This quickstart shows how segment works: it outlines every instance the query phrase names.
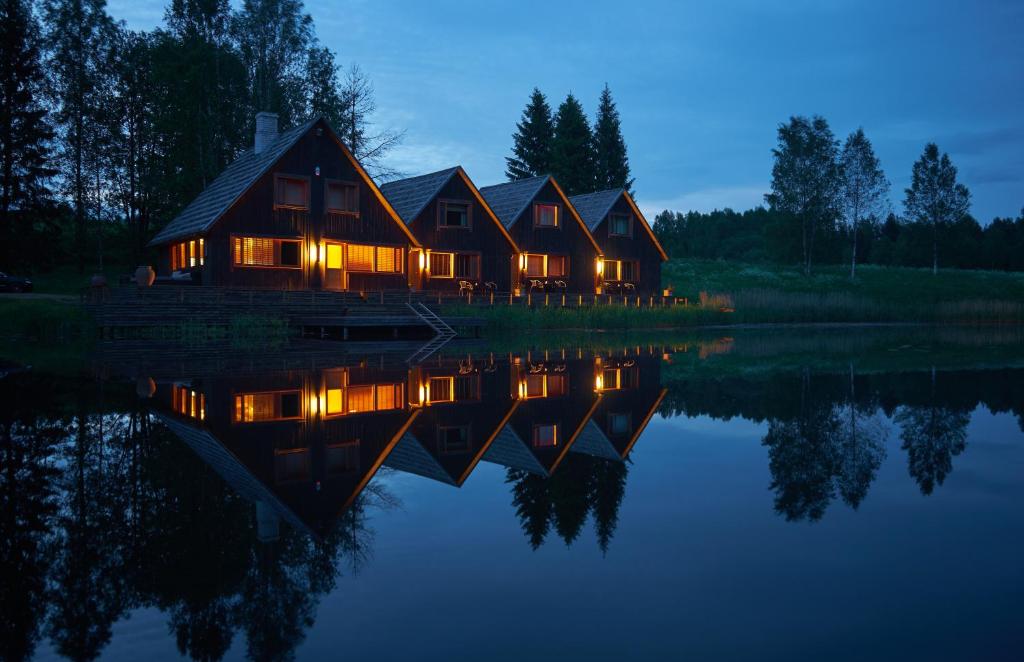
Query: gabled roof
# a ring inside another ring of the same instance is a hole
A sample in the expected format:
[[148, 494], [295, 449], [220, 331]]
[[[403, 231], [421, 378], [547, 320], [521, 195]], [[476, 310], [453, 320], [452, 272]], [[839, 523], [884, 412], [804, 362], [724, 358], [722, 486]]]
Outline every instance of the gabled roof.
[[480, 193], [505, 227], [510, 229], [521, 214], [548, 181], [549, 176], [542, 175], [526, 179], [484, 187], [480, 189]]
[[436, 198], [454, 176], [460, 176], [482, 208], [517, 252], [518, 248], [497, 214], [492, 209], [460, 165], [440, 171], [390, 182], [382, 185], [380, 190], [406, 225], [410, 227], [431, 201]]
[[652, 241], [664, 261], [668, 261], [668, 256], [654, 234], [652, 229], [628, 192], [622, 187], [573, 196], [570, 200], [591, 232], [595, 232], [601, 223], [605, 219], [620, 196], [624, 196], [635, 216]]
[[619, 188], [572, 196], [570, 200], [577, 210], [583, 220], [591, 231], [595, 231], [602, 221], [607, 215], [624, 190]]
[[163, 228], [147, 245], [153, 246], [206, 233], [234, 204], [249, 189], [303, 136], [318, 123], [322, 124], [364, 181], [414, 245], [420, 246], [380, 190], [322, 116], [282, 132], [277, 139], [258, 154], [251, 148], [243, 152], [174, 219]]
[[552, 176], [548, 175], [541, 175], [530, 178], [481, 188], [479, 192], [504, 226], [510, 229], [543, 187], [549, 180], [559, 195], [563, 199], [570, 214], [579, 224], [599, 255], [602, 251], [586, 224], [580, 217], [572, 203]]

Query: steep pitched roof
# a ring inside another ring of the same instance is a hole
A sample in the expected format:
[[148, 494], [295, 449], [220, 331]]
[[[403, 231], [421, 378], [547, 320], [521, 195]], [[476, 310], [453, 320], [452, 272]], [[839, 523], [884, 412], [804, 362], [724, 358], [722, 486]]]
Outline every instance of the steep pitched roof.
[[329, 136], [333, 138], [361, 177], [414, 246], [420, 245], [372, 179], [340, 139], [328, 122], [321, 116], [281, 133], [277, 139], [257, 155], [252, 148], [245, 151], [234, 161], [173, 220], [147, 244], [153, 246], [207, 232], [254, 183], [262, 176], [303, 136], [319, 122], [323, 124]]
[[457, 166], [436, 172], [386, 183], [381, 186], [381, 191], [406, 225], [411, 225], [423, 210], [450, 180], [455, 175], [459, 168]]
[[624, 191], [619, 188], [572, 196], [570, 200], [592, 233], [607, 215], [619, 197]]
[[204, 233], [226, 212], [237, 199], [310, 129], [317, 120], [315, 119], [285, 131], [272, 143], [258, 154], [251, 148], [243, 152], [174, 219], [169, 223], [149, 242], [150, 246], [161, 244], [177, 239]]
[[543, 187], [550, 182], [558, 193], [565, 201], [569, 213], [579, 224], [599, 255], [603, 253], [593, 235], [555, 179], [548, 174], [482, 188], [479, 192], [504, 226], [510, 229]]
[[509, 229], [549, 179], [547, 174], [526, 179], [480, 188], [480, 193], [505, 227]]
[[622, 187], [573, 196], [570, 200], [591, 232], [595, 232], [601, 223], [605, 219], [620, 196], [625, 198], [639, 223], [646, 232], [664, 261], [668, 260], [667, 254], [654, 234], [652, 229], [628, 192]]

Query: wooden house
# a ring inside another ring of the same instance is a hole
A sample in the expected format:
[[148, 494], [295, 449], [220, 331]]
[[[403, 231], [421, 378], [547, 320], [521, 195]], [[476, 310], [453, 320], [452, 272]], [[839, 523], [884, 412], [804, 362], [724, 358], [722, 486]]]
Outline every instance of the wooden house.
[[545, 175], [482, 188], [479, 192], [508, 231], [520, 251], [518, 264], [522, 286], [528, 291], [540, 290], [558, 292], [595, 293], [600, 283], [598, 271], [601, 250], [588, 228], [553, 177]]
[[509, 233], [484, 200], [476, 187], [461, 167], [457, 167], [387, 183], [381, 186], [381, 191], [421, 245], [412, 263], [421, 268], [410, 270], [413, 289], [482, 293], [486, 291], [509, 292], [518, 285], [518, 249]]
[[661, 266], [669, 258], [655, 236], [650, 226], [627, 191], [623, 189], [611, 189], [572, 197], [571, 202], [597, 242], [603, 254], [601, 270], [603, 279], [603, 292], [614, 294], [631, 294], [654, 295], [661, 294]]
[[410, 249], [419, 248], [419, 243], [346, 146], [322, 117], [279, 133], [275, 114], [261, 112], [257, 115], [254, 147], [244, 152], [149, 243], [161, 249], [157, 275], [187, 282], [244, 288], [355, 290], [362, 291], [408, 288]]

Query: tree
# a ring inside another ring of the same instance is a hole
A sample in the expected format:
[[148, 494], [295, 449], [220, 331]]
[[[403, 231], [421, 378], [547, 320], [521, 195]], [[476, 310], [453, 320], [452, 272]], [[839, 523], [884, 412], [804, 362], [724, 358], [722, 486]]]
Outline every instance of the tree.
[[404, 138], [405, 132], [389, 128], [376, 133], [371, 133], [372, 122], [371, 118], [376, 110], [375, 93], [371, 82], [362, 71], [358, 64], [354, 63], [346, 70], [340, 92], [340, 116], [334, 125], [349, 148], [370, 174], [377, 179], [393, 179], [403, 174], [383, 163], [388, 153], [401, 143]]
[[940, 154], [936, 143], [927, 143], [921, 158], [913, 164], [911, 188], [905, 189], [904, 204], [907, 216], [923, 224], [930, 225], [932, 230], [932, 258], [933, 274], [937, 274], [939, 237], [940, 229], [960, 220], [968, 213], [970, 206], [970, 192], [964, 185], [956, 182], [957, 170], [946, 153]]
[[789, 123], [778, 127], [778, 147], [772, 150], [775, 160], [772, 173], [772, 192], [766, 195], [765, 199], [773, 210], [789, 215], [800, 222], [803, 268], [806, 275], [810, 276], [816, 235], [820, 229], [828, 229], [838, 216], [839, 170], [837, 159], [837, 142], [826, 120], [818, 115], [810, 119], [798, 116], [791, 118]]
[[534, 88], [529, 101], [523, 112], [521, 120], [516, 124], [516, 131], [513, 135], [513, 156], [506, 158], [506, 176], [512, 181], [549, 173], [551, 169], [551, 149], [554, 138], [554, 128], [550, 109], [545, 96], [539, 89]]
[[594, 146], [593, 137], [586, 115], [580, 102], [570, 93], [559, 107], [555, 116], [553, 139], [551, 153], [551, 171], [567, 195], [571, 196], [594, 191], [596, 177], [594, 167]]
[[886, 210], [889, 185], [874, 153], [872, 145], [865, 135], [861, 127], [847, 137], [840, 157], [841, 195], [842, 210], [850, 231], [852, 244], [850, 278], [854, 279], [856, 271], [858, 243], [858, 224], [863, 220], [870, 217], [880, 217]]
[[48, 55], [47, 67], [51, 75], [51, 89], [54, 118], [59, 132], [58, 151], [62, 188], [62, 192], [70, 198], [74, 212], [75, 230], [75, 245], [79, 271], [83, 272], [85, 267], [86, 217], [90, 194], [97, 198], [101, 193], [97, 167], [102, 157], [102, 111], [107, 90], [104, 65], [108, 60], [107, 48], [112, 42], [113, 23], [106, 13], [104, 0], [45, 0], [43, 7], [46, 27], [45, 42]]
[[970, 421], [969, 413], [941, 405], [936, 392], [936, 371], [934, 366], [931, 371], [931, 386], [929, 404], [922, 406], [903, 406], [895, 413], [894, 420], [899, 426], [903, 450], [907, 451], [909, 473], [917, 482], [923, 495], [928, 495], [932, 493], [936, 485], [941, 485], [952, 470], [952, 458], [960, 454], [966, 448], [967, 434], [966, 428]]
[[634, 179], [630, 177], [630, 170], [625, 142], [621, 132], [621, 124], [619, 114], [607, 83], [601, 93], [597, 116], [594, 127], [593, 139], [595, 160], [596, 188], [600, 190], [616, 188], [625, 188], [632, 196]]
[[[17, 257], [14, 251], [15, 237], [22, 232], [28, 217], [50, 203], [49, 179], [56, 173], [49, 167], [49, 143], [53, 135], [41, 97], [44, 83], [37, 40], [39, 29], [32, 15], [31, 5], [25, 0], [2, 0], [0, 7], [0, 172], [0, 243], [3, 247], [0, 263], [10, 266]], [[16, 217], [21, 227], [15, 228]]]

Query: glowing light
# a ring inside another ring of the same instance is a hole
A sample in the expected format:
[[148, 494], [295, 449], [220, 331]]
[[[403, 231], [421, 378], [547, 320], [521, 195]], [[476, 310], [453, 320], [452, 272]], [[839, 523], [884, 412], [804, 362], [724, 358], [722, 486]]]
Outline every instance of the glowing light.
[[602, 275], [604, 272], [604, 260], [600, 258], [596, 260], [596, 271], [598, 275]]
[[419, 403], [421, 406], [426, 400], [426, 390], [425, 386], [421, 384], [418, 389]]
[[599, 391], [603, 389], [604, 385], [603, 374], [598, 374], [595, 378], [595, 390]]
[[323, 262], [325, 258], [326, 250], [326, 243], [321, 241], [318, 247], [318, 261]]
[[309, 401], [309, 408], [310, 416], [316, 417], [319, 412], [319, 397], [315, 394], [310, 396]]
[[309, 245], [309, 260], [311, 264], [316, 263], [318, 258], [318, 253], [317, 246], [314, 242]]
[[525, 253], [519, 255], [519, 266], [520, 270], [525, 270], [527, 257]]
[[427, 261], [426, 253], [420, 250], [418, 260], [419, 268], [421, 272], [426, 269]]

